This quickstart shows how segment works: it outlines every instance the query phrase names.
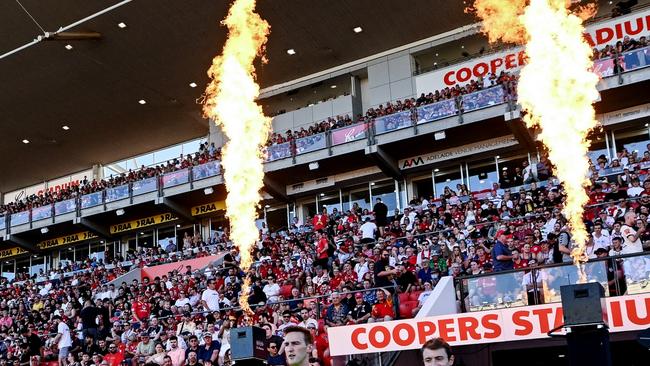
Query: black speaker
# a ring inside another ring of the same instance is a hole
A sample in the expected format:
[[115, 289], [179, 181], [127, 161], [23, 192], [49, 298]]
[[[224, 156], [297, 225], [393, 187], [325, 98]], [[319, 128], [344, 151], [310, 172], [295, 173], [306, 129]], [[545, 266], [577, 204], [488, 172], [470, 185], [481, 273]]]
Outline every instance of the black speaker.
[[252, 360], [254, 359], [267, 361], [266, 338], [265, 330], [258, 327], [243, 327], [241, 328], [235, 328], [230, 330], [230, 336], [231, 356], [233, 360]]
[[607, 324], [607, 318], [604, 294], [604, 289], [598, 282], [561, 286], [561, 297], [564, 319], [564, 325], [568, 327], [575, 326], [602, 324]]

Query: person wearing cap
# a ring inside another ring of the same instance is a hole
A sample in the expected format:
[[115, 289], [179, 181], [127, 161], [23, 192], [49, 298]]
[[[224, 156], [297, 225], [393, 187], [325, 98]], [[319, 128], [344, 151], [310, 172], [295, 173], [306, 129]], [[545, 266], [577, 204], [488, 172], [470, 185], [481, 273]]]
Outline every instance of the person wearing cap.
[[213, 339], [212, 332], [207, 332], [203, 334], [204, 344], [199, 347], [198, 353], [198, 357], [199, 363], [203, 364], [206, 360], [210, 362], [215, 365], [218, 358], [221, 345], [219, 341]]
[[356, 292], [354, 296], [356, 303], [354, 307], [350, 309], [347, 315], [348, 324], [362, 324], [367, 322], [371, 315], [372, 308], [371, 305], [364, 301], [362, 292]]
[[154, 354], [155, 350], [155, 346], [153, 342], [150, 338], [150, 335], [144, 331], [140, 335], [140, 341], [136, 347], [134, 356], [132, 360], [132, 365], [135, 366], [137, 365], [140, 358], [146, 358]]

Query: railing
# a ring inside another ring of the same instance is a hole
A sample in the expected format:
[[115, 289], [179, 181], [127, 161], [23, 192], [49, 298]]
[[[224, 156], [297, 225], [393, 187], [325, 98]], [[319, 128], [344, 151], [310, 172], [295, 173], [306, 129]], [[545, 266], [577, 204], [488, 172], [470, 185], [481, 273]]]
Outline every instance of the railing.
[[625, 72], [636, 70], [650, 66], [650, 47], [646, 47], [629, 51], [610, 57], [594, 61], [594, 66], [593, 71], [602, 78], [619, 75]]
[[96, 192], [42, 206], [28, 210], [0, 217], [0, 231], [8, 228], [48, 219], [52, 219], [57, 216], [76, 212], [79, 217], [81, 210], [127, 199], [131, 199], [135, 196], [163, 190], [162, 189], [193, 182], [216, 176], [221, 174], [221, 166], [219, 161], [212, 161], [201, 165], [183, 169], [160, 176], [152, 177], [109, 188]]
[[[455, 279], [456, 288], [462, 312], [468, 312], [560, 302], [560, 286], [578, 283], [579, 277], [577, 267], [569, 262], [556, 264], [489, 273], [466, 277], [459, 277]], [[650, 292], [650, 253], [637, 253], [590, 259], [585, 265], [584, 269], [588, 282], [598, 282], [604, 287], [606, 296], [612, 296], [629, 295]]]
[[507, 97], [505, 90], [500, 84], [493, 87], [455, 98], [441, 101], [411, 109], [376, 118], [372, 120], [301, 138], [280, 144], [272, 145], [266, 148], [266, 161], [270, 162], [290, 158], [294, 158], [298, 155], [320, 150], [347, 143], [365, 139], [372, 142], [375, 136], [402, 129], [412, 128], [422, 124], [429, 123], [453, 116], [497, 105], [506, 103]]

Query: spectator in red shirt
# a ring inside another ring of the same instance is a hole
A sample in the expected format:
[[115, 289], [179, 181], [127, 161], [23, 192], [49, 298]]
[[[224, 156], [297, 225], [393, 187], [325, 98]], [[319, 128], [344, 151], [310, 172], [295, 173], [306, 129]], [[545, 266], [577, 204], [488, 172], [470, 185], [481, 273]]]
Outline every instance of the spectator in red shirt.
[[120, 350], [117, 345], [113, 344], [112, 343], [109, 347], [109, 353], [104, 356], [104, 360], [107, 362], [109, 366], [118, 366], [121, 364], [124, 359], [124, 350]]
[[512, 251], [511, 250], [513, 258], [512, 258], [514, 269], [525, 268], [529, 267], [528, 266], [528, 260], [526, 260], [522, 259], [520, 253], [518, 249], [514, 248]]
[[390, 293], [385, 289], [381, 288], [376, 291], [377, 297], [377, 302], [372, 306], [371, 316], [368, 320], [369, 323], [374, 322], [389, 321], [395, 318], [395, 313]]
[[315, 266], [319, 265], [324, 268], [328, 268], [328, 241], [326, 235], [320, 231], [316, 233], [317, 243], [317, 260], [312, 264]]
[[141, 323], [146, 320], [150, 316], [151, 312], [151, 305], [144, 296], [140, 296], [132, 305], [132, 311], [135, 321]]

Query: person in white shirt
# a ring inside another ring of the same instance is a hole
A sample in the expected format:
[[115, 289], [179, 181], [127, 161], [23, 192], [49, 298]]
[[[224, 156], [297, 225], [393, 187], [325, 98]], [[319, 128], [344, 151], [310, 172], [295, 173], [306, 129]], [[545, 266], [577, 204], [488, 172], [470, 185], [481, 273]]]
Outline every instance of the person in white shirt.
[[369, 271], [368, 264], [366, 260], [365, 256], [362, 255], [358, 257], [358, 262], [359, 263], [355, 264], [354, 270], [357, 274], [358, 278], [358, 282], [363, 280], [363, 276]]
[[624, 241], [623, 246], [623, 254], [638, 253], [643, 252], [643, 248], [642, 243], [640, 237], [645, 231], [645, 227], [643, 226], [638, 229], [638, 231], [633, 229], [633, 226], [636, 222], [636, 214], [630, 211], [625, 214], [624, 217], [625, 224], [621, 226], [621, 233], [623, 237]]
[[364, 224], [360, 226], [360, 230], [362, 234], [362, 242], [371, 242], [375, 240], [375, 234], [377, 231], [377, 227], [375, 223], [371, 221], [372, 220], [368, 217], [367, 217]]
[[66, 323], [62, 321], [61, 317], [56, 314], [53, 318], [54, 322], [57, 323], [57, 334], [53, 341], [54, 344], [56, 344], [59, 351], [58, 357], [60, 366], [66, 365], [66, 360], [72, 346], [72, 341], [70, 333], [70, 329]]
[[633, 179], [631, 182], [631, 186], [627, 188], [627, 193], [629, 197], [637, 197], [641, 195], [641, 194], [644, 190], [644, 188], [640, 186], [640, 183], [638, 179]]
[[204, 290], [201, 297], [201, 303], [204, 309], [212, 311], [219, 311], [219, 295], [215, 288], [215, 283], [214, 279], [208, 279], [208, 289]]
[[275, 278], [272, 274], [267, 277], [268, 279], [268, 283], [264, 286], [262, 290], [266, 294], [268, 302], [273, 303], [278, 301], [278, 297], [280, 293], [280, 286], [275, 282]]
[[610, 237], [608, 233], [604, 232], [601, 223], [596, 223], [594, 226], [594, 230], [592, 234], [594, 246], [594, 250], [602, 248], [609, 250], [611, 245], [611, 241]]

